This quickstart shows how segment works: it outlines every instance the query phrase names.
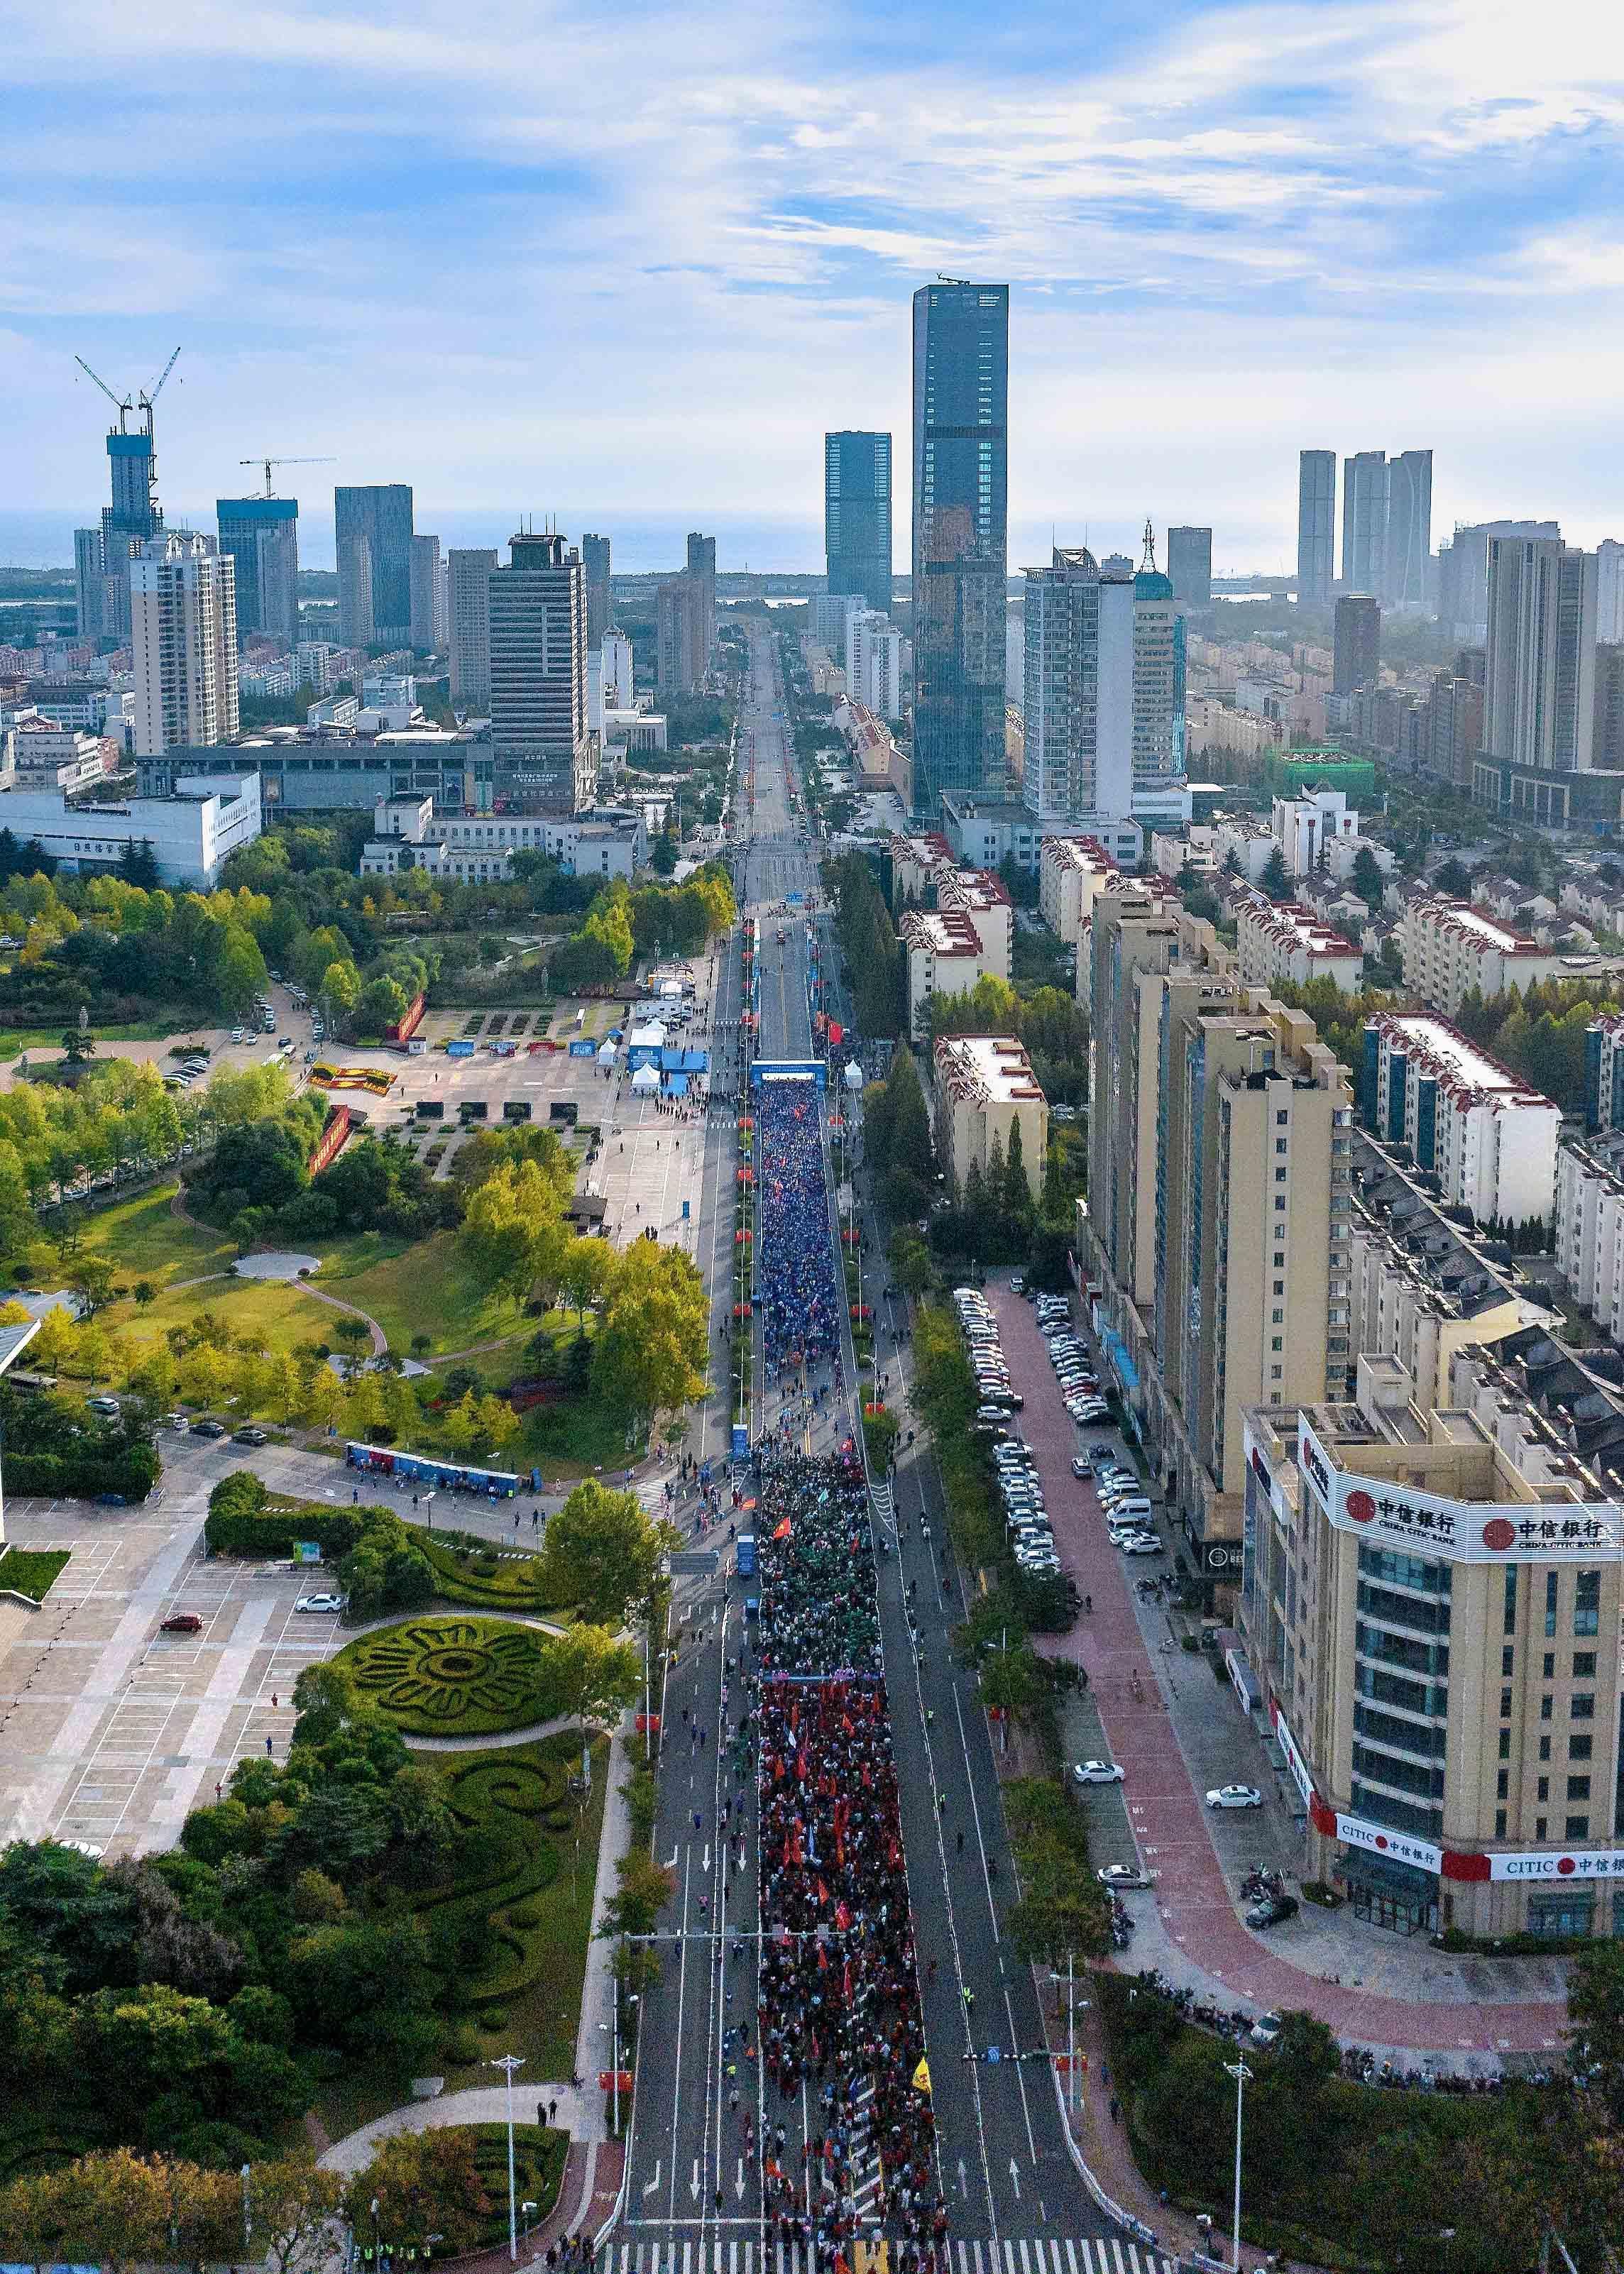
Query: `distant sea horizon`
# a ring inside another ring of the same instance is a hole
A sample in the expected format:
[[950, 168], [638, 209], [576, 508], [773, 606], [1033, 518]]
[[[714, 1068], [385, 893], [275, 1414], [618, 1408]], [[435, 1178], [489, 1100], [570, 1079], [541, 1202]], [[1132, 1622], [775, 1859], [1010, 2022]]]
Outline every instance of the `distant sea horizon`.
[[[746, 521], [699, 513], [688, 519], [660, 519], [620, 523], [610, 512], [517, 516], [511, 508], [470, 508], [440, 511], [425, 503], [414, 503], [414, 522], [419, 531], [439, 534], [443, 549], [485, 546], [505, 549], [521, 518], [530, 526], [556, 525], [577, 545], [583, 529], [610, 535], [614, 571], [635, 575], [682, 567], [688, 531], [697, 528], [717, 538], [718, 570], [805, 575], [823, 573], [822, 522]], [[97, 523], [101, 503], [79, 509], [0, 509], [0, 567], [72, 568], [74, 531]], [[300, 512], [300, 566], [318, 571], [336, 567], [330, 501], [325, 511]], [[166, 519], [171, 527], [216, 529], [214, 500], [201, 505], [165, 500]]]

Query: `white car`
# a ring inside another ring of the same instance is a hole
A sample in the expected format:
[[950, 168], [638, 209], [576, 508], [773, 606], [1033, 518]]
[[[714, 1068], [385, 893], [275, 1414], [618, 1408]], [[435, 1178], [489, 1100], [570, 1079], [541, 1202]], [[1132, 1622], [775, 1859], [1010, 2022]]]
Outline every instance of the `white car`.
[[1072, 1771], [1073, 1781], [1081, 1785], [1100, 1785], [1123, 1782], [1125, 1774], [1120, 1765], [1102, 1759], [1089, 1759], [1074, 1764]]
[[1132, 1555], [1159, 1555], [1163, 1552], [1160, 1540], [1150, 1534], [1141, 1534], [1117, 1541], [1120, 1551]]
[[1079, 1479], [1088, 1479], [1093, 1475], [1092, 1465], [1086, 1457], [1080, 1456], [1073, 1456], [1071, 1462], [1071, 1472], [1074, 1477]]
[[1205, 1797], [1207, 1807], [1217, 1810], [1238, 1810], [1261, 1808], [1263, 1796], [1258, 1788], [1244, 1784], [1230, 1783], [1207, 1791]]
[[339, 1614], [344, 1609], [344, 1599], [339, 1595], [328, 1593], [319, 1593], [299, 1598], [294, 1607], [298, 1613]]
[[1096, 1871], [1096, 1878], [1099, 1883], [1110, 1889], [1143, 1888], [1150, 1884], [1149, 1877], [1139, 1866], [1119, 1863], [1102, 1867]]

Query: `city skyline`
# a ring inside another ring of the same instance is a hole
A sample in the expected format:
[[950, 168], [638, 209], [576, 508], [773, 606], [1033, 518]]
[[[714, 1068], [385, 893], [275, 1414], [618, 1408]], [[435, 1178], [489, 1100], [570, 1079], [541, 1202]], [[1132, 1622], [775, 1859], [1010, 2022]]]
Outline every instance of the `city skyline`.
[[[154, 372], [177, 339], [187, 351], [166, 399], [163, 449], [170, 518], [195, 523], [252, 448], [331, 453], [346, 484], [410, 481], [444, 543], [480, 541], [447, 507], [489, 506], [494, 542], [520, 500], [554, 508], [563, 528], [702, 520], [736, 562], [735, 528], [782, 538], [756, 566], [816, 568], [819, 434], [839, 426], [906, 432], [907, 295], [938, 267], [1011, 282], [1011, 559], [1044, 559], [1051, 521], [1062, 541], [1124, 546], [1145, 517], [1214, 526], [1217, 570], [1286, 567], [1293, 556], [1297, 442], [1418, 433], [1440, 455], [1434, 525], [1548, 512], [1585, 546], [1617, 531], [1609, 375], [1620, 324], [1605, 183], [1621, 117], [1604, 86], [1616, 27], [1585, 18], [1585, 84], [1562, 68], [1563, 42], [1499, 7], [1271, 9], [1269, 38], [1236, 39], [1236, 11], [1196, 4], [1156, 25], [1108, 9], [1101, 23], [1015, 26], [990, 41], [933, 12], [930, 68], [914, 68], [905, 7], [891, 56], [846, 66], [837, 22], [815, 34], [718, 17], [719, 40], [695, 41], [651, 16], [639, 28], [650, 98], [603, 77], [583, 11], [511, 22], [493, 10], [454, 38], [430, 21], [211, 22], [154, 11], [105, 33], [21, 11], [12, 65], [22, 104], [12, 167], [49, 181], [51, 195], [13, 236], [7, 360], [20, 459], [9, 507], [70, 530], [95, 500], [100, 403], [71, 374], [75, 350], [115, 378]], [[137, 105], [165, 131], [107, 146], [77, 161], [58, 131], [67, 102]], [[301, 501], [306, 557], [325, 560], [324, 486]], [[454, 327], [428, 297], [453, 245], [459, 295]], [[346, 255], [326, 257], [315, 213], [345, 215]], [[650, 406], [640, 342], [658, 336], [665, 383]], [[517, 90], [548, 87], [545, 121]]]

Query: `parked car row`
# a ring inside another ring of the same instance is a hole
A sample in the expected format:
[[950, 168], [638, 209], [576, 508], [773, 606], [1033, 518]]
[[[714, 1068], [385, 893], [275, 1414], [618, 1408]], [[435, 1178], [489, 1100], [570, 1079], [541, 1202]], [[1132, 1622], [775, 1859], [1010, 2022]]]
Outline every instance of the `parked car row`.
[[1086, 1345], [1072, 1328], [1068, 1303], [1059, 1296], [1041, 1295], [1035, 1299], [1038, 1324], [1047, 1344], [1068, 1414], [1080, 1427], [1109, 1419], [1110, 1412], [1091, 1366]]
[[1024, 1397], [1015, 1389], [1002, 1348], [997, 1324], [983, 1295], [974, 1287], [955, 1289], [953, 1299], [968, 1349], [977, 1389], [979, 1408], [1009, 1412], [1024, 1408]]

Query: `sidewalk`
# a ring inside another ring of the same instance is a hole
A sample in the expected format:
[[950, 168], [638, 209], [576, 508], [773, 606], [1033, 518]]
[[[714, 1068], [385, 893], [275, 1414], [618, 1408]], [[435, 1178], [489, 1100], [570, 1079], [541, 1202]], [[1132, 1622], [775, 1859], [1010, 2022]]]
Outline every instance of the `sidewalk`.
[[[1039, 1648], [1086, 1668], [1110, 1753], [1127, 1773], [1124, 1792], [1140, 1862], [1156, 1875], [1154, 1891], [1124, 1897], [1136, 1923], [1132, 1967], [1157, 1966], [1174, 1982], [1224, 2007], [1308, 2009], [1342, 2039], [1410, 2065], [1421, 2059], [1479, 2074], [1509, 2053], [1545, 2058], [1561, 2046], [1567, 2022], [1560, 1961], [1458, 1958], [1309, 1905], [1266, 1941], [1241, 1924], [1233, 1891], [1254, 1863], [1284, 1863], [1295, 1872], [1301, 1850], [1278, 1777], [1226, 1686], [1221, 1690], [1205, 1656], [1179, 1649], [1165, 1614], [1139, 1601], [1132, 1588], [1142, 1567], [1126, 1565], [1107, 1539], [1093, 1485], [1073, 1480], [1069, 1465], [1076, 1443], [1031, 1306], [1001, 1285], [989, 1285], [1006, 1352], [1027, 1397], [1020, 1425], [1039, 1466], [1063, 1563], [1095, 1607], [1065, 1637], [1037, 1638]], [[1266, 1793], [1265, 1809], [1218, 1818], [1202, 1804], [1206, 1788], [1232, 1779], [1252, 1782]]]

